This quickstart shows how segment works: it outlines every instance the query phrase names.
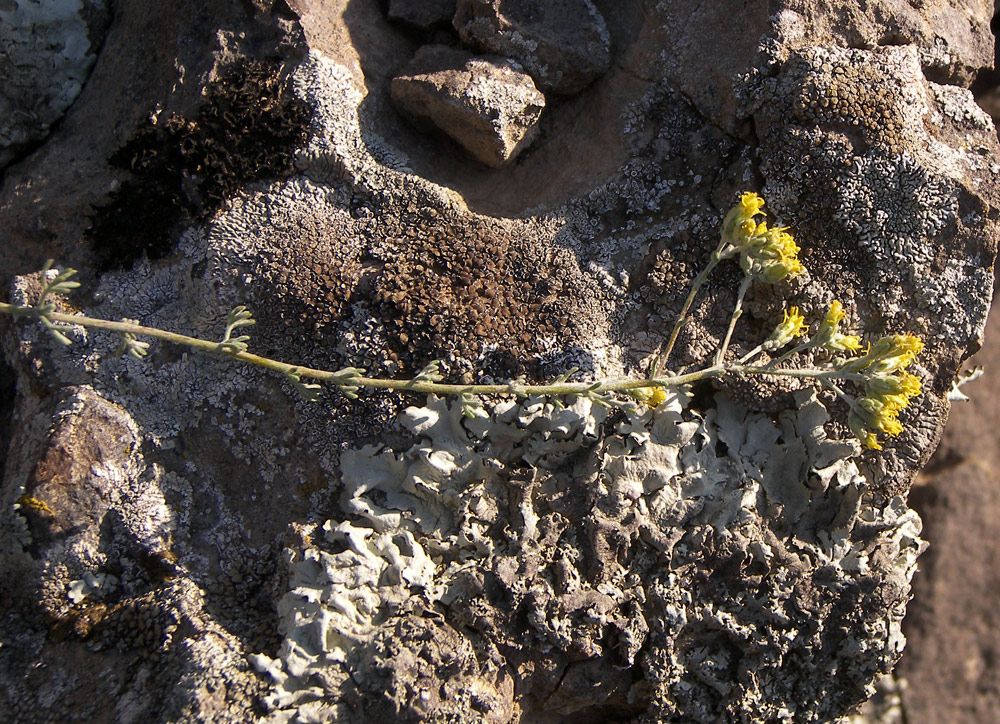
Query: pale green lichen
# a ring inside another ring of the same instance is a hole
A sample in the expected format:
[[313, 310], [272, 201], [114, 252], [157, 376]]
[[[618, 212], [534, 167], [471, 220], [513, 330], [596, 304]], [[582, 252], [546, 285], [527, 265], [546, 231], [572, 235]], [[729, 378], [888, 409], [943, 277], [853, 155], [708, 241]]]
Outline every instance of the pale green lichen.
[[[497, 646], [517, 647], [544, 640], [554, 661], [578, 649], [581, 641], [597, 642], [628, 628], [626, 665], [660, 673], [646, 679], [662, 696], [683, 689], [718, 698], [696, 665], [697, 651], [671, 650], [669, 641], [715, 606], [714, 625], [738, 639], [747, 667], [783, 657], [813, 659], [819, 673], [832, 662], [806, 639], [775, 637], [768, 621], [781, 619], [791, 631], [805, 625], [825, 627], [797, 601], [818, 569], [828, 570], [831, 584], [848, 591], [869, 575], [905, 589], [922, 546], [919, 518], [898, 499], [878, 504], [858, 467], [859, 443], [827, 436], [828, 413], [813, 391], [798, 392], [797, 407], [773, 418], [745, 410], [719, 393], [710, 409], [698, 412], [685, 391], [675, 391], [657, 408], [607, 429], [607, 411], [582, 398], [558, 411], [542, 400], [502, 404], [487, 417], [465, 418], [460, 405], [433, 398], [406, 411], [401, 421], [418, 439], [404, 451], [371, 445], [342, 455], [341, 522], [329, 521], [316, 531], [318, 542], [293, 552], [290, 588], [278, 608], [285, 640], [276, 658], [257, 655], [251, 660], [273, 680], [270, 721], [303, 722], [330, 715], [344, 722], [365, 721], [345, 703], [368, 676], [364, 663], [379, 636], [413, 611], [430, 610], [450, 621], [467, 606], [485, 605], [483, 592], [470, 587], [469, 573], [489, 563], [500, 577], [499, 584], [528, 617], [513, 628], [488, 634]], [[901, 646], [902, 602], [862, 625], [861, 620], [837, 634], [855, 653], [843, 665], [854, 679], [859, 699], [886, 657], [893, 658]], [[687, 566], [702, 570], [691, 544], [707, 536], [745, 554], [772, 593], [753, 604], [754, 586], [733, 578], [724, 597], [699, 577], [676, 574]], [[785, 674], [763, 672], [757, 681], [725, 686], [731, 705], [772, 714], [784, 708], [809, 720], [824, 705], [796, 701]], [[614, 556], [592, 559], [590, 544], [570, 534], [574, 526], [592, 516], [606, 520], [628, 539]], [[557, 606], [532, 610], [528, 603], [540, 584], [565, 600], [590, 600], [585, 617]], [[558, 558], [561, 581], [502, 573], [527, 567], [539, 555]], [[562, 495], [580, 496], [585, 518], [558, 525], [552, 500]], [[871, 625], [885, 630], [877, 645], [869, 636]], [[512, 511], [503, 529], [496, 527], [501, 511]], [[523, 691], [519, 695], [552, 696], [554, 691]], [[565, 532], [545, 543], [555, 524]], [[667, 627], [654, 623], [667, 614]]]

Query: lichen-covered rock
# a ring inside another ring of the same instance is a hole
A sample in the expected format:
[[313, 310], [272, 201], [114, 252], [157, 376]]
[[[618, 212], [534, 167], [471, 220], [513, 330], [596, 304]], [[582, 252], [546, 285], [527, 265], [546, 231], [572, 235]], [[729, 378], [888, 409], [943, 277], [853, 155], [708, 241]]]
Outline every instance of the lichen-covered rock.
[[[291, 554], [290, 590], [279, 606], [286, 638], [276, 657], [254, 656], [255, 665], [277, 684], [268, 704], [273, 721], [306, 721], [321, 714], [344, 724], [396, 717], [423, 722], [496, 722], [557, 716], [639, 717], [639, 722], [716, 721], [733, 714], [738, 721], [828, 721], [865, 699], [877, 671], [885, 672], [903, 647], [900, 625], [916, 558], [922, 549], [919, 518], [898, 497], [878, 504], [855, 461], [859, 445], [826, 437], [828, 413], [810, 391], [776, 421], [717, 398], [718, 407], [701, 416], [685, 395], [674, 396], [656, 411], [609, 429], [605, 411], [583, 400], [559, 412], [541, 400], [500, 406], [491, 417], [466, 422], [459, 407], [437, 400], [406, 411], [403, 423], [420, 438], [405, 452], [371, 446], [343, 455], [342, 522], [328, 521]], [[813, 698], [799, 696], [803, 679], [829, 695]]]
[[393, 79], [391, 88], [392, 100], [401, 111], [420, 122], [431, 125], [444, 132], [475, 158], [490, 167], [499, 167], [511, 161], [531, 143], [537, 133], [537, 122], [545, 105], [545, 98], [536, 88], [530, 77], [513, 64], [500, 58], [477, 57], [459, 50], [439, 45], [422, 47], [401, 74]]
[[54, 123], [60, 119], [79, 94], [91, 70], [108, 24], [108, 9], [106, 0], [62, 0], [44, 3], [31, 0], [13, 0], [0, 7], [0, 41], [4, 50], [0, 55], [0, 169], [7, 165], [26, 148], [46, 137]]
[[400, 21], [423, 30], [427, 30], [450, 23], [455, 15], [456, 7], [456, 0], [390, 0], [388, 10], [388, 16], [391, 20]]
[[[100, 63], [59, 132], [6, 174], [0, 201], [6, 244], [0, 244], [3, 273], [36, 271], [48, 255], [80, 268], [83, 286], [59, 306], [219, 340], [229, 308], [246, 303], [256, 315], [249, 349], [313, 367], [359, 363], [377, 374], [407, 376], [436, 358], [450, 381], [528, 378], [640, 375], [671, 329], [688, 289], [717, 244], [721, 217], [741, 189], [763, 190], [771, 222], [791, 225], [809, 273], [775, 287], [752, 287], [733, 337], [734, 355], [753, 349], [793, 303], [816, 317], [834, 297], [845, 302], [844, 328], [867, 337], [911, 331], [928, 341], [914, 368], [925, 390], [899, 417], [906, 428], [881, 451], [858, 452], [846, 425], [846, 404], [797, 380], [764, 385], [737, 378], [679, 393], [655, 413], [628, 417], [572, 401], [561, 411], [541, 400], [501, 404], [476, 421], [443, 402], [370, 392], [351, 402], [329, 389], [312, 405], [270, 374], [154, 343], [147, 362], [114, 355], [116, 335], [73, 328], [66, 348], [29, 320], [0, 320], [5, 354], [18, 379], [12, 441], [0, 490], [0, 698], [18, 721], [432, 721], [632, 720], [659, 724], [827, 720], [850, 711], [900, 654], [899, 624], [920, 539], [904, 495], [946, 418], [951, 377], [982, 333], [1000, 208], [994, 130], [951, 76], [928, 74], [928, 33], [904, 45], [868, 46], [831, 19], [822, 33], [776, 6], [697, 2], [600, 4], [617, 61], [583, 93], [548, 104], [532, 152], [497, 170], [450, 151], [451, 141], [417, 132], [391, 105], [391, 80], [415, 53], [415, 41], [376, 4], [343, 0], [119, 2], [107, 58], [130, 57], [148, 47], [156, 59], [146, 64]], [[669, 364], [700, 365], [714, 353], [728, 323], [740, 268], [723, 262], [698, 297]], [[40, 475], [59, 450], [87, 498], [44, 499], [61, 485]], [[102, 426], [121, 428], [120, 446], [49, 445], [72, 427], [84, 441]], [[83, 243], [97, 206], [122, 220], [112, 244]], [[5, 284], [17, 303], [37, 301], [40, 278], [32, 272]], [[74, 522], [81, 548], [45, 536], [57, 517]], [[941, 37], [958, 38], [960, 6], [940, 3]], [[64, 415], [79, 396], [100, 426], [87, 430]], [[913, 16], [912, 7], [885, 2], [884, 29]], [[89, 477], [96, 449], [122, 476]], [[125, 263], [101, 266], [102, 249]]]
[[995, 6], [988, 0], [928, 0], [918, 3], [896, 2], [892, 0], [878, 0], [864, 4], [831, 4], [806, 0], [784, 0], [779, 11], [772, 16], [773, 36], [788, 49], [800, 49], [803, 42], [816, 45], [872, 50], [882, 47], [907, 46], [915, 48], [927, 77], [935, 82], [969, 86], [980, 69], [990, 66], [993, 58], [993, 40], [990, 28]]
[[581, 90], [607, 71], [610, 63], [610, 39], [604, 18], [590, 0], [555, 0], [551, 2], [539, 3], [528, 0], [459, 0], [453, 24], [464, 42], [478, 49], [515, 59], [522, 65], [543, 91], [561, 94], [573, 94]]

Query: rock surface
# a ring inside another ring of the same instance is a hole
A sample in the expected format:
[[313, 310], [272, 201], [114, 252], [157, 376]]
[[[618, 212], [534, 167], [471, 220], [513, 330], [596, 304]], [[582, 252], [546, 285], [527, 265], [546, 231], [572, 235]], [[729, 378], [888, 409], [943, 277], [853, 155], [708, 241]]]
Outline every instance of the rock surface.
[[[918, 370], [926, 391], [904, 415], [905, 431], [882, 451], [858, 452], [837, 399], [798, 385], [764, 387], [737, 380], [675, 396], [656, 413], [629, 419], [579, 401], [560, 412], [539, 399], [496, 408], [473, 422], [440, 400], [367, 393], [351, 402], [328, 390], [317, 405], [300, 401], [282, 379], [155, 343], [148, 362], [113, 355], [115, 335], [74, 330], [72, 347], [56, 346], [40, 326], [3, 319], [3, 350], [18, 380], [12, 441], [0, 490], [0, 707], [19, 721], [303, 721], [638, 722], [829, 721], [852, 710], [900, 656], [900, 626], [921, 541], [919, 520], [905, 502], [909, 484], [941, 434], [952, 376], [979, 342], [990, 300], [1000, 201], [994, 129], [962, 86], [966, 52], [929, 82], [929, 35], [908, 44], [860, 47], [830, 29], [786, 22], [803, 4], [601, 3], [616, 62], [579, 94], [548, 107], [537, 146], [517, 163], [491, 170], [412, 130], [391, 105], [391, 81], [418, 43], [375, 3], [338, 0], [233, 3], [181, 0], [168, 6], [125, 1], [92, 76], [54, 135], [5, 173], [0, 201], [7, 239], [0, 257], [15, 302], [36, 300], [45, 257], [82, 269], [72, 308], [217, 339], [237, 303], [255, 311], [251, 350], [325, 368], [352, 361], [385, 374], [411, 374], [435, 358], [451, 380], [546, 378], [580, 367], [579, 376], [641, 374], [717, 242], [719, 223], [739, 190], [763, 189], [773, 221], [792, 225], [809, 273], [780, 288], [752, 290], [734, 337], [735, 350], [748, 350], [770, 332], [786, 303], [820, 311], [833, 298], [844, 300], [850, 329], [869, 337], [906, 331], [928, 340]], [[699, 297], [671, 364], [703, 363], [725, 331], [740, 270], [724, 264]], [[113, 207], [129, 183], [159, 191], [129, 218], [133, 248], [92, 230], [91, 209]], [[70, 470], [90, 497], [73, 499], [47, 470]], [[913, 15], [909, 6], [885, 3], [885, 28]], [[941, 3], [942, 37], [963, 37], [945, 21], [961, 10]], [[65, 546], [49, 534], [59, 520], [76, 525]], [[112, 62], [147, 47], [148, 66]]]
[[42, 3], [29, 0], [13, 0], [0, 7], [0, 41], [4, 50], [0, 56], [0, 169], [6, 166], [27, 147], [43, 139], [77, 97], [91, 70], [108, 25], [109, 13], [105, 0], [61, 0], [57, 2]]
[[608, 69], [610, 62], [610, 40], [604, 18], [590, 0], [555, 0], [551, 2], [539, 3], [528, 0], [459, 0], [453, 24], [464, 42], [473, 47], [514, 59], [524, 67], [543, 91], [561, 94], [572, 94], [580, 91]]
[[401, 111], [420, 122], [432, 125], [444, 132], [475, 158], [490, 167], [497, 168], [511, 161], [528, 146], [537, 134], [537, 123], [545, 104], [545, 98], [536, 88], [530, 77], [513, 64], [501, 58], [477, 57], [463, 51], [443, 46], [423, 46], [400, 75], [393, 79], [391, 87], [392, 100]]
[[390, 0], [388, 10], [388, 16], [391, 20], [400, 21], [424, 30], [429, 30], [449, 23], [453, 20], [456, 10], [456, 0]]

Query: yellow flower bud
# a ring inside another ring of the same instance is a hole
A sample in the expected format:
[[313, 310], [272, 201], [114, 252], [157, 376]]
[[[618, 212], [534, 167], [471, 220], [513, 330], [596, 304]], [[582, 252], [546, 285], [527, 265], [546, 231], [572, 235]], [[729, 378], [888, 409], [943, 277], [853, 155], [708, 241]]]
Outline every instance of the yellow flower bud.
[[760, 215], [764, 202], [760, 196], [753, 192], [744, 192], [740, 197], [739, 201], [728, 213], [723, 223], [722, 235], [725, 240], [733, 247], [741, 247], [747, 240], [755, 234], [758, 225], [753, 217]]
[[783, 320], [775, 329], [765, 344], [765, 348], [771, 350], [780, 348], [791, 342], [795, 338], [804, 334], [808, 327], [803, 316], [796, 305], [783, 311]]
[[861, 345], [860, 337], [856, 335], [847, 335], [839, 333], [839, 325], [845, 314], [842, 304], [837, 300], [833, 300], [824, 318], [820, 324], [814, 339], [816, 345], [832, 351], [857, 351]]
[[882, 447], [876, 434], [865, 425], [861, 417], [853, 411], [849, 414], [848, 423], [855, 435], [867, 449], [881, 450]]

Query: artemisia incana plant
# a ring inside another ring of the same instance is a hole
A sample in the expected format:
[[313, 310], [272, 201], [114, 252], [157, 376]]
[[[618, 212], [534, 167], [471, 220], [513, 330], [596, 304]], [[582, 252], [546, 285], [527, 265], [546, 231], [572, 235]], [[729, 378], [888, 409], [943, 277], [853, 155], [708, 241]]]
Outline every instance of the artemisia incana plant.
[[[569, 382], [572, 371], [544, 384], [528, 384], [523, 378], [499, 384], [462, 385], [444, 382], [436, 360], [410, 379], [370, 378], [362, 368], [348, 367], [333, 371], [310, 368], [252, 354], [248, 350], [249, 334], [233, 334], [256, 323], [243, 305], [230, 311], [221, 340], [211, 341], [144, 326], [131, 319], [116, 321], [56, 312], [53, 297], [67, 294], [79, 284], [71, 279], [76, 271], [44, 269], [45, 285], [35, 305], [0, 304], [0, 313], [37, 318], [60, 344], [70, 344], [73, 325], [111, 330], [122, 336], [119, 352], [141, 358], [147, 355], [149, 343], [139, 338], [156, 339], [228, 357], [282, 374], [305, 398], [316, 401], [325, 382], [352, 399], [362, 387], [457, 397], [467, 417], [486, 415], [481, 398], [495, 396], [548, 396], [555, 402], [569, 396], [584, 396], [601, 405], [636, 409], [636, 403], [654, 408], [666, 398], [666, 390], [728, 375], [786, 377], [812, 380], [843, 398], [850, 410], [848, 422], [855, 435], [868, 448], [881, 449], [880, 436], [896, 436], [903, 430], [898, 414], [921, 392], [920, 378], [907, 371], [924, 346], [920, 339], [907, 333], [884, 336], [862, 347], [861, 337], [840, 331], [845, 311], [835, 299], [813, 327], [795, 305], [784, 309], [782, 318], [768, 338], [736, 360], [727, 360], [727, 353], [748, 291], [753, 284], [773, 284], [804, 272], [797, 245], [786, 227], [768, 227], [763, 210], [764, 200], [754, 192], [744, 192], [723, 221], [720, 242], [703, 271], [696, 277], [662, 352], [655, 357], [646, 378], [611, 378], [582, 382]], [[718, 349], [701, 368], [680, 373], [669, 370], [668, 362], [697, 294], [715, 267], [727, 259], [737, 259], [744, 275], [738, 290], [733, 312]], [[796, 364], [809, 349], [821, 360], [804, 367]], [[765, 362], [756, 361], [766, 351], [771, 358]]]

